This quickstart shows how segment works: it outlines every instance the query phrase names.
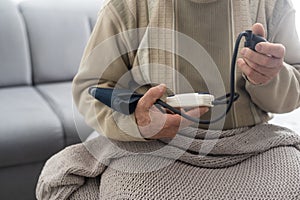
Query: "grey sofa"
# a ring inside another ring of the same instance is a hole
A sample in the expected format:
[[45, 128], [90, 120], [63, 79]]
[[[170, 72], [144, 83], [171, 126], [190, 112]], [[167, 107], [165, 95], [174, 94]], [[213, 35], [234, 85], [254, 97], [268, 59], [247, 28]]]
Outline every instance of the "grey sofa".
[[50, 156], [67, 146], [84, 140], [92, 131], [84, 122], [72, 104], [71, 87], [71, 82], [78, 69], [82, 54], [96, 20], [99, 9], [102, 1], [92, 0], [27, 0], [18, 5], [6, 0], [0, 0], [0, 7], [0, 199], [6, 200], [29, 199], [35, 199], [35, 188], [38, 177], [45, 162]]

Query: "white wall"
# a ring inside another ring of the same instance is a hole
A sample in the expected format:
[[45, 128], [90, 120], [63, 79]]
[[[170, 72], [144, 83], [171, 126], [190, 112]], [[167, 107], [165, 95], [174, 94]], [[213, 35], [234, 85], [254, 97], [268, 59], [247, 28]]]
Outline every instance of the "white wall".
[[295, 8], [296, 8], [296, 21], [297, 31], [300, 36], [300, 1], [298, 0], [292, 0], [293, 3]]

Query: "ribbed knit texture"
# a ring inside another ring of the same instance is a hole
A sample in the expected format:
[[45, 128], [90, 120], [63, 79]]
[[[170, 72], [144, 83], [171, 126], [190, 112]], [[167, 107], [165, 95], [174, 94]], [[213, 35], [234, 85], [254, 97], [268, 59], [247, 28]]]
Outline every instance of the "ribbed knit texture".
[[38, 199], [68, 199], [71, 195], [75, 199], [95, 199], [100, 195], [100, 200], [109, 199], [248, 199], [263, 199], [267, 200], [274, 199], [282, 200], [299, 199], [300, 191], [300, 136], [287, 129], [265, 124], [250, 128], [243, 128], [230, 131], [207, 131], [188, 128], [179, 133], [177, 137], [172, 141], [128, 142], [121, 142], [109, 140], [103, 137], [96, 138], [83, 144], [76, 145], [69, 147], [52, 157], [45, 166], [39, 180], [36, 191]]
[[[176, 30], [190, 37], [199, 43], [208, 53], [212, 58], [220, 71], [220, 74], [224, 74], [223, 79], [224, 83], [228, 83], [229, 81], [227, 73], [231, 58], [230, 52], [232, 51], [230, 36], [231, 36], [230, 8], [228, 0], [221, 0], [211, 4], [199, 4], [188, 1], [176, 1], [177, 5], [176, 6]], [[207, 91], [206, 84], [202, 79], [198, 78], [196, 79], [195, 74], [203, 75], [192, 68], [198, 67], [200, 66], [192, 66], [181, 58], [179, 58], [178, 71], [186, 77], [188, 78], [192, 77], [197, 80], [188, 80], [193, 84], [194, 89], [197, 91]], [[177, 92], [181, 93], [186, 90], [182, 89]], [[201, 52], [199, 52], [199, 56], [201, 59]], [[178, 48], [182, 48], [179, 45]], [[184, 88], [184, 85], [180, 86]]]
[[[101, 11], [93, 32], [83, 56], [82, 62], [73, 83], [73, 92], [74, 102], [87, 123], [98, 132], [110, 138], [125, 141], [144, 141], [139, 131], [133, 115], [127, 116], [114, 112], [108, 107], [95, 100], [88, 92], [89, 87], [93, 86], [113, 88], [125, 76], [121, 87], [134, 89], [138, 86], [137, 92], [144, 93], [155, 84], [164, 83], [172, 90], [177, 77], [173, 76], [172, 69], [183, 68], [182, 66], [176, 66], [174, 55], [161, 49], [172, 49], [177, 41], [167, 32], [160, 32], [156, 34], [148, 34], [147, 30], [153, 27], [170, 31], [176, 28], [176, 17], [187, 17], [193, 19], [185, 23], [192, 23], [185, 26], [188, 30], [181, 29], [182, 33], [193, 33], [192, 37], [197, 36], [196, 32], [203, 33], [201, 26], [193, 26], [199, 18], [199, 24], [205, 26], [204, 18], [210, 21], [210, 35], [205, 35], [204, 39], [208, 39], [212, 41], [206, 48], [210, 49], [211, 57], [218, 59], [224, 81], [216, 75], [221, 73], [210, 73], [212, 68], [207, 56], [201, 56], [198, 49], [190, 48], [194, 45], [201, 46], [196, 42], [189, 42], [186, 46], [187, 61], [196, 60], [191, 64], [204, 66], [203, 71], [209, 71], [204, 77], [206, 83], [201, 82], [198, 74], [187, 68], [186, 77], [188, 84], [182, 85], [195, 85], [201, 88], [207, 83], [215, 89], [211, 93], [217, 97], [229, 91], [219, 91], [223, 85], [228, 89], [230, 73], [230, 67], [227, 60], [220, 54], [231, 55], [226, 49], [233, 46], [236, 36], [241, 32], [251, 28], [252, 24], [260, 21], [268, 31], [269, 42], [282, 43], [286, 46], [286, 61], [285, 66], [271, 82], [265, 85], [253, 85], [242, 77], [241, 71], [237, 69], [235, 86], [236, 92], [240, 94], [240, 98], [234, 104], [224, 126], [221, 122], [213, 129], [231, 129], [239, 127], [252, 126], [265, 122], [269, 120], [268, 112], [280, 113], [289, 112], [299, 106], [299, 82], [300, 78], [299, 67], [294, 63], [299, 63], [300, 44], [293, 41], [298, 41], [294, 28], [288, 21], [293, 21], [293, 10], [288, 0], [255, 0], [247, 1], [219, 0], [215, 1], [197, 0], [191, 2], [189, 0], [110, 0]], [[120, 41], [112, 41], [106, 48], [102, 47], [103, 42], [116, 35], [127, 30], [133, 30], [137, 28], [145, 28], [137, 36], [125, 37]], [[214, 48], [213, 39], [221, 41], [222, 30], [218, 30], [218, 25], [213, 27], [215, 21], [225, 22], [229, 20], [228, 16], [233, 16], [230, 20], [232, 24], [227, 28], [222, 25], [222, 29], [231, 30], [228, 35], [224, 30], [223, 52], [217, 51], [221, 44]], [[200, 14], [188, 4], [193, 4], [203, 12], [207, 10], [201, 8], [216, 5], [216, 11]], [[183, 1], [187, 4], [177, 13], [176, 3], [181, 3]], [[108, 61], [119, 54], [124, 54], [112, 63]], [[154, 44], [154, 48], [150, 48], [144, 44]], [[166, 73], [166, 66], [170, 69], [172, 73]], [[219, 11], [217, 19], [212, 18]], [[221, 5], [229, 5], [224, 10]], [[137, 49], [126, 53], [127, 49]], [[204, 92], [201, 90], [193, 90], [193, 92]], [[204, 125], [199, 126], [203, 129], [208, 127]], [[219, 106], [215, 106], [212, 110], [217, 110]], [[129, 83], [137, 83], [133, 87]], [[170, 95], [170, 89], [165, 95]], [[227, 41], [230, 36], [231, 42]], [[105, 73], [101, 72], [105, 69]]]
[[[197, 52], [200, 66], [193, 66], [189, 61], [179, 56], [176, 57], [177, 61], [177, 69], [183, 77], [190, 82], [195, 92], [206, 92], [213, 93], [216, 97], [221, 96], [225, 93], [229, 92], [230, 74], [230, 67], [233, 47], [232, 46], [233, 25], [231, 21], [232, 19], [231, 1], [227, 0], [222, 0], [220, 1], [213, 1], [209, 3], [196, 3], [192, 1], [176, 1], [176, 30], [195, 40], [200, 45], [204, 48], [207, 53]], [[226, 117], [226, 121], [219, 124], [213, 124], [215, 130], [216, 129], [226, 128], [236, 126], [234, 117], [232, 112], [229, 112]], [[178, 93], [186, 93], [189, 86], [184, 81], [179, 79], [177, 94]], [[215, 67], [218, 71], [220, 78], [215, 74], [213, 75], [202, 69], [213, 68]], [[210, 56], [215, 64], [211, 63], [207, 63], [204, 67], [203, 60], [208, 56]], [[203, 119], [210, 120], [210, 115], [208, 113]], [[211, 76], [214, 76], [221, 81], [216, 85], [216, 80]], [[179, 49], [187, 45], [183, 43], [178, 45]], [[193, 53], [194, 49], [190, 49], [189, 55]], [[209, 86], [211, 90], [207, 90]], [[224, 87], [224, 90], [219, 89]], [[201, 127], [207, 127], [202, 125], [201, 125]], [[221, 113], [225, 111], [222, 110]]]
[[165, 83], [169, 88], [173, 88], [173, 76], [172, 69], [174, 65], [173, 62], [173, 56], [171, 51], [174, 50], [173, 42], [173, 38], [174, 40], [172, 29], [173, 31], [173, 15], [172, 4], [173, 4], [172, 0], [166, 0], [154, 1], [148, 0], [148, 4], [149, 22], [147, 31], [144, 38], [146, 42], [144, 47], [148, 48], [150, 47], [152, 49], [140, 49], [137, 54], [138, 61], [139, 65], [143, 66], [143, 65], [147, 66], [152, 65], [147, 70], [143, 72], [142, 76], [144, 77], [145, 83], [138, 82], [142, 85], [144, 84], [155, 83]]

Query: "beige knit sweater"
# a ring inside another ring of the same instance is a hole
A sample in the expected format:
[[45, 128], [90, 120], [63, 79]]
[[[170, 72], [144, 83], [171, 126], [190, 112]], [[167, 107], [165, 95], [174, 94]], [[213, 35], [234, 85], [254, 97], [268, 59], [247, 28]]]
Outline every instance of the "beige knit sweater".
[[48, 160], [40, 176], [36, 191], [37, 199], [42, 200], [57, 200], [68, 199], [85, 200], [99, 199], [104, 200], [127, 199], [170, 199], [179, 200], [183, 199], [212, 200], [220, 199], [229, 200], [235, 199], [240, 200], [300, 200], [300, 136], [287, 129], [271, 125], [262, 124], [252, 128], [243, 128], [226, 131], [210, 131], [187, 128], [183, 130], [171, 141], [131, 142], [124, 142], [109, 140], [104, 137], [99, 137], [85, 143], [72, 146], [65, 149]]
[[[182, 1], [172, 0], [110, 0], [99, 13], [99, 18], [85, 51], [79, 71], [73, 82], [73, 94], [75, 103], [89, 125], [99, 132], [110, 138], [123, 141], [144, 140], [141, 136], [133, 115], [127, 116], [113, 111], [88, 95], [88, 88], [92, 86], [107, 87], [118, 87], [135, 89], [142, 94], [154, 84], [165, 82], [170, 89], [168, 93], [197, 92], [210, 92], [217, 97], [229, 91], [229, 76], [231, 55], [236, 36], [241, 32], [252, 27], [252, 23], [261, 22], [267, 30], [267, 38], [270, 42], [281, 43], [286, 47], [285, 67], [281, 71], [278, 76], [266, 85], [253, 85], [243, 78], [241, 72], [237, 70], [236, 89], [241, 98], [234, 104], [233, 108], [224, 121], [210, 125], [209, 129], [229, 129], [259, 124], [269, 119], [269, 113], [279, 113], [288, 112], [300, 106], [299, 83], [300, 78], [299, 67], [300, 59], [299, 55], [300, 49], [299, 40], [295, 31], [294, 10], [289, 0], [258, 0], [244, 1], [222, 0], [186, 0]], [[180, 34], [187, 36], [190, 40], [180, 41]], [[176, 51], [183, 52], [186, 58], [180, 57]], [[175, 35], [171, 30], [181, 32]], [[161, 29], [158, 31], [153, 30], [149, 27]], [[199, 50], [199, 46], [204, 47], [204, 51]], [[186, 82], [180, 80], [180, 74]], [[200, 128], [209, 128], [201, 124]], [[188, 44], [191, 39], [195, 43]], [[196, 44], [196, 51], [192, 46]], [[198, 72], [194, 70], [200, 66]], [[168, 52], [175, 49], [174, 53]], [[214, 62], [209, 61], [210, 57]], [[136, 84], [132, 85], [133, 80]]]

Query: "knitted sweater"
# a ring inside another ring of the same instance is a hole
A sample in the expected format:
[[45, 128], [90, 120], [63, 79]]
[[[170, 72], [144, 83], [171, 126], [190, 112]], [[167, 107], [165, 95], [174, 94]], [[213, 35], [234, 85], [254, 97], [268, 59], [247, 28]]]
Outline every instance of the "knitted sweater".
[[187, 128], [183, 130], [171, 141], [127, 142], [114, 141], [101, 136], [84, 143], [68, 147], [48, 160], [40, 176], [36, 191], [37, 198], [41, 200], [49, 199], [53, 200], [70, 199], [82, 200], [91, 199], [111, 200], [116, 199], [195, 199], [212, 200], [219, 199], [230, 200], [234, 199], [251, 200], [255, 199], [264, 200], [295, 200], [300, 199], [300, 137], [290, 130], [272, 125], [263, 124], [250, 128], [243, 128], [226, 131], [208, 131], [199, 129]]
[[[252, 27], [252, 23], [259, 22], [263, 24], [267, 32], [267, 38], [270, 42], [281, 43], [286, 46], [285, 66], [275, 78], [266, 85], [254, 85], [243, 78], [241, 72], [237, 71], [235, 80], [236, 90], [240, 95], [226, 119], [210, 126], [198, 125], [202, 128], [217, 129], [228, 129], [254, 125], [266, 122], [269, 118], [269, 112], [281, 113], [290, 111], [300, 106], [300, 84], [299, 61], [300, 44], [295, 30], [294, 15], [294, 10], [289, 0], [254, 0], [248, 1], [216, 0], [186, 0], [182, 1], [170, 0], [110, 0], [99, 13], [99, 17], [82, 59], [81, 65], [73, 83], [73, 94], [75, 103], [89, 125], [99, 132], [110, 138], [123, 141], [144, 140], [141, 136], [135, 120], [134, 115], [125, 115], [115, 112], [89, 95], [88, 90], [90, 86], [130, 88], [144, 94], [154, 83], [166, 83], [170, 90], [168, 94], [181, 92], [209, 92], [218, 97], [228, 92], [230, 76], [230, 61], [236, 36], [241, 32]], [[179, 37], [184, 38], [183, 42]]]

